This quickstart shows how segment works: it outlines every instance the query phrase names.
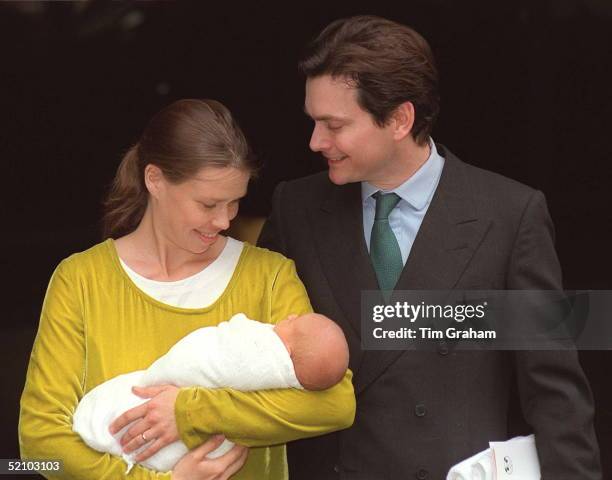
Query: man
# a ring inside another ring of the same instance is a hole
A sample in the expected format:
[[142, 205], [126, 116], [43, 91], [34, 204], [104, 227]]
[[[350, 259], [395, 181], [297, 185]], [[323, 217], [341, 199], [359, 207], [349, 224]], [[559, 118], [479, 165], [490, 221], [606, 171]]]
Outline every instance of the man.
[[427, 41], [408, 27], [377, 17], [363, 16], [333, 22], [316, 38], [299, 66], [306, 77], [305, 111], [315, 122], [309, 147], [326, 157], [330, 171], [278, 185], [274, 196], [272, 212], [260, 236], [260, 244], [293, 258], [316, 311], [337, 320], [348, 338], [357, 401], [357, 416], [351, 429], [314, 439], [296, 442], [288, 446], [291, 479], [443, 479], [454, 464], [488, 447], [489, 441], [509, 438], [510, 392], [518, 388], [523, 416], [535, 434], [543, 479], [600, 479], [598, 448], [593, 429], [593, 408], [590, 390], [574, 351], [452, 352], [442, 343], [437, 352], [393, 351], [363, 351], [360, 346], [360, 295], [362, 290], [461, 289], [561, 289], [561, 274], [553, 243], [553, 228], [542, 193], [503, 177], [465, 164], [443, 146], [434, 144], [429, 136], [438, 112], [437, 73]]

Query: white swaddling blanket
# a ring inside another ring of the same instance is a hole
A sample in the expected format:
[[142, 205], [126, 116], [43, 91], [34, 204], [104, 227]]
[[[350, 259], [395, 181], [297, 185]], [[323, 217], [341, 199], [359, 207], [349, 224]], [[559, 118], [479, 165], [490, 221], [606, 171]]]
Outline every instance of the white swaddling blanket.
[[[129, 425], [113, 436], [108, 430], [109, 425], [124, 412], [147, 401], [131, 393], [132, 386], [151, 386], [163, 384], [171, 384], [181, 387], [199, 386], [206, 388], [222, 388], [227, 387], [243, 391], [262, 390], [276, 388], [303, 388], [297, 379], [291, 359], [281, 339], [273, 330], [273, 325], [250, 320], [243, 314], [238, 314], [214, 327], [203, 327], [189, 334], [176, 343], [167, 353], [157, 360], [146, 370], [129, 373], [115, 377], [95, 387], [82, 398], [73, 417], [73, 429], [88, 445], [96, 450], [123, 457], [130, 469], [138, 451], [126, 455], [122, 452], [119, 440]], [[169, 471], [188, 450], [183, 442], [178, 441], [165, 447], [142, 463], [145, 467], [163, 472]], [[234, 444], [226, 440], [219, 448], [209, 454], [210, 458], [218, 457], [229, 450]]]

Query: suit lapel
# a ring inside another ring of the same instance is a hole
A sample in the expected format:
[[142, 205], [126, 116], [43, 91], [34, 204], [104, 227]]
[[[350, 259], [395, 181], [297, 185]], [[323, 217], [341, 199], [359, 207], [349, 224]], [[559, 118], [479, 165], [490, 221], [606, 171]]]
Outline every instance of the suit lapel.
[[360, 338], [361, 290], [378, 290], [378, 285], [363, 236], [361, 189], [359, 182], [338, 187], [332, 184], [328, 195], [319, 206], [315, 206], [311, 216], [315, 244], [326, 277], [333, 295], [344, 314], [349, 328], [353, 329], [359, 339]]
[[[472, 197], [472, 186], [465, 177], [464, 164], [442, 146], [438, 149], [445, 158], [445, 165], [436, 191], [416, 237], [408, 259], [396, 286], [396, 290], [449, 290], [454, 288], [486, 233], [490, 225], [490, 221], [478, 217]], [[355, 385], [357, 393], [362, 391], [406, 351], [368, 351], [363, 354], [360, 368], [355, 377]]]
[[435, 289], [446, 290], [454, 288], [474, 253], [490, 226], [490, 220], [479, 218], [472, 196], [472, 186], [465, 177], [465, 165], [443, 147], [438, 148], [445, 157], [445, 164], [439, 184], [413, 244], [408, 260], [396, 287], [399, 290]]

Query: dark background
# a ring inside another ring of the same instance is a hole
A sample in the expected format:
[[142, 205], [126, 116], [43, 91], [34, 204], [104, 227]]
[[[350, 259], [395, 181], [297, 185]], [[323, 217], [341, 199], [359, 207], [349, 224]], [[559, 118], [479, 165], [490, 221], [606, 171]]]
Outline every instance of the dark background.
[[[607, 0], [512, 0], [492, 2], [481, 0], [407, 0], [389, 3], [379, 1], [312, 3], [274, 7], [262, 3], [210, 2], [0, 2], [0, 157], [3, 167], [1, 197], [5, 309], [1, 325], [0, 458], [18, 457], [17, 432], [18, 401], [46, 285], [55, 265], [64, 257], [99, 242], [100, 201], [124, 151], [136, 138], [151, 115], [173, 100], [189, 97], [212, 98], [222, 101], [237, 117], [265, 168], [240, 208], [244, 215], [263, 216], [268, 212], [272, 190], [280, 180], [306, 175], [326, 167], [307, 148], [311, 124], [302, 112], [303, 84], [295, 64], [306, 42], [333, 19], [358, 14], [378, 14], [412, 26], [429, 40], [437, 60], [441, 78], [441, 116], [432, 136], [467, 162], [504, 174], [545, 192], [557, 232], [557, 244], [567, 289], [612, 289], [610, 188], [612, 177], [610, 135], [612, 108], [612, 4]], [[612, 479], [612, 390], [608, 372], [612, 364], [612, 352], [581, 352], [582, 363], [591, 381], [597, 406], [596, 425], [608, 476]]]

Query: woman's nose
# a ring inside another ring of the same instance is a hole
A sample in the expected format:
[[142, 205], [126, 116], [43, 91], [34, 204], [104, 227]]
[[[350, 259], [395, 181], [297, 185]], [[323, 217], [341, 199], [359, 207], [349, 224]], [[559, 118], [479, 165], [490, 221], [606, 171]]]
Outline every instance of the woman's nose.
[[230, 220], [227, 207], [222, 207], [224, 208], [219, 208], [215, 215], [213, 219], [213, 225], [217, 228], [221, 230], [226, 230], [230, 224]]

